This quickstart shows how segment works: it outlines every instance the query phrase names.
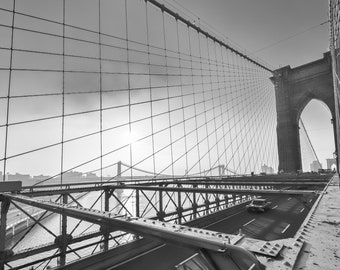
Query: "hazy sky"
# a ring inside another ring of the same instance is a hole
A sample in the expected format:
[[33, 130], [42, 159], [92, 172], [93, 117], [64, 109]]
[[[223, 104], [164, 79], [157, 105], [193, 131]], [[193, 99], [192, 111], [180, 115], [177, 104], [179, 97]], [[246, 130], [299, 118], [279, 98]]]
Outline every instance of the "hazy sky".
[[[266, 62], [276, 69], [290, 64], [291, 68], [322, 58], [324, 52], [328, 51], [329, 41], [328, 23], [320, 25], [328, 20], [328, 0], [205, 0], [167, 0], [167, 2], [177, 7], [182, 6], [183, 11], [193, 17], [193, 13], [221, 33]], [[331, 158], [334, 150], [334, 143], [332, 127], [330, 121], [331, 116], [327, 107], [320, 102], [311, 102], [306, 108], [302, 116], [305, 126], [321, 162], [325, 167], [327, 158]]]
[[[270, 74], [218, 45], [174, 18], [163, 13], [156, 7], [137, 0], [128, 0], [125, 11], [125, 0], [65, 0], [65, 28], [63, 32], [63, 0], [17, 0], [13, 39], [13, 62], [10, 57], [12, 12], [12, 0], [7, 0], [0, 3], [0, 29], [6, 38], [0, 40], [0, 74], [5, 78], [1, 81], [0, 92], [1, 106], [8, 115], [9, 127], [6, 131], [7, 117], [0, 118], [0, 138], [8, 134], [8, 140], [1, 139], [0, 152], [9, 157], [6, 164], [0, 159], [0, 165], [6, 165], [5, 171], [35, 174], [52, 174], [75, 168], [83, 172], [100, 168], [100, 147], [104, 153], [103, 166], [113, 165], [119, 160], [145, 170], [169, 174], [180, 174], [201, 172], [225, 163], [229, 170], [242, 174], [260, 170], [263, 163], [276, 168], [277, 159], [274, 136], [275, 116], [273, 86], [269, 80]], [[130, 150], [128, 136], [136, 138]], [[100, 123], [102, 123], [103, 134], [101, 148]], [[60, 141], [65, 140], [62, 156]], [[107, 173], [111, 174], [116, 171], [110, 166]], [[104, 91], [101, 105], [100, 90]], [[98, 36], [99, 27], [104, 35]], [[8, 91], [11, 98], [7, 105]], [[8, 71], [11, 66], [11, 77]], [[99, 113], [102, 105], [103, 113]]]
[[[219, 89], [223, 78], [219, 82], [209, 83], [209, 76], [178, 76], [177, 67], [167, 71], [163, 65], [188, 65], [185, 70], [191, 69], [188, 61], [177, 62], [169, 57], [162, 56], [166, 45], [167, 50], [177, 52], [177, 39], [180, 43], [179, 50], [184, 56], [191, 54], [195, 57], [219, 58], [213, 44], [199, 38], [194, 30], [190, 31], [191, 43], [186, 25], [180, 23], [177, 35], [175, 19], [166, 16], [162, 19], [162, 12], [150, 5], [148, 9], [148, 21], [149, 33], [147, 42], [145, 5], [144, 1], [128, 0], [128, 25], [125, 27], [125, 0], [101, 0], [101, 31], [112, 36], [102, 36], [101, 42], [110, 45], [99, 48], [97, 32], [99, 28], [98, 1], [86, 0], [66, 0], [65, 24], [89, 29], [95, 33], [71, 27], [65, 27], [65, 37], [73, 37], [65, 39], [65, 74], [61, 73], [63, 67], [62, 4], [61, 0], [24, 0], [16, 2], [15, 27], [13, 46], [16, 50], [13, 55], [13, 68], [22, 70], [12, 71], [10, 95], [34, 95], [28, 103], [26, 98], [12, 98], [10, 102], [8, 156], [57, 143], [61, 137], [61, 125], [65, 126], [64, 140], [70, 140], [76, 136], [82, 136], [99, 130], [100, 89], [107, 91], [103, 96], [103, 128], [107, 130], [102, 139], [111, 145], [104, 148], [104, 153], [115, 147], [119, 149], [129, 134], [134, 132], [141, 138], [177, 121], [181, 122], [182, 116], [179, 84], [190, 85], [182, 91], [188, 95], [184, 98], [186, 119], [226, 99], [230, 104], [219, 106], [224, 115], [231, 114], [229, 124], [238, 123], [233, 130], [235, 137], [242, 132], [243, 124], [237, 120], [234, 110], [249, 118], [256, 114], [250, 109], [244, 111], [240, 109], [250, 100], [256, 91], [250, 91], [253, 86], [264, 92], [261, 99], [259, 95], [253, 96], [260, 105], [273, 99], [273, 86], [268, 79], [270, 73], [262, 75], [265, 81], [255, 87], [251, 76], [234, 71], [244, 64], [229, 52], [223, 58], [232, 62], [227, 72], [243, 83], [236, 91], [231, 91], [231, 96], [221, 96], [214, 88]], [[286, 65], [297, 66], [321, 58], [328, 46], [328, 25], [317, 26], [327, 20], [327, 1], [305, 0], [165, 0], [164, 3], [172, 9], [176, 6], [180, 14], [199, 25], [205, 22], [227, 37], [227, 43], [238, 43], [250, 53], [259, 51], [255, 54], [275, 68]], [[222, 134], [208, 136], [209, 140], [197, 149], [199, 157], [214, 164], [222, 161], [210, 162], [211, 157], [204, 154], [209, 145], [216, 145], [217, 150], [226, 148], [226, 160], [243, 160], [242, 173], [260, 169], [256, 155], [260, 155], [257, 150], [251, 151], [240, 142], [245, 141], [260, 148], [268, 144], [258, 139], [264, 137], [261, 130], [253, 137], [244, 132], [244, 138], [235, 140], [231, 149], [221, 144], [226, 143]], [[317, 142], [316, 150], [322, 149], [321, 162], [325, 164], [324, 159], [330, 157], [334, 150], [334, 145], [324, 146], [320, 142], [330, 141], [330, 114], [317, 102], [308, 107], [305, 124], [311, 130], [309, 134], [313, 143]], [[66, 143], [64, 150], [64, 169], [99, 156], [99, 133], [94, 136]], [[60, 144], [8, 161], [8, 170], [26, 172], [14, 167], [19, 163], [36, 169], [36, 173], [50, 173], [48, 161], [54, 156], [54, 164], [60, 163]], [[216, 110], [198, 116], [196, 122], [192, 119], [184, 122], [188, 131], [194, 130], [199, 122], [206, 123], [187, 143], [193, 143], [223, 122], [222, 116], [216, 117], [214, 123], [207, 124], [207, 119], [213, 118]], [[5, 38], [0, 40], [1, 54], [0, 66], [4, 69], [0, 74], [4, 78], [8, 76], [10, 53], [10, 27], [2, 27], [0, 31]], [[154, 143], [153, 148], [162, 149], [165, 143], [180, 136], [184, 127], [172, 126], [173, 134], [168, 130], [154, 136], [161, 143]], [[152, 154], [150, 138], [146, 138], [135, 147], [132, 163], [143, 159], [143, 155], [148, 155], [147, 149]], [[0, 4], [5, 10], [0, 11], [0, 23], [10, 26], [12, 0], [3, 0]], [[170, 144], [158, 157], [149, 158], [141, 167], [155, 167], [151, 159], [170, 164]], [[218, 72], [217, 66], [191, 61], [191, 68]], [[7, 78], [0, 82], [2, 109], [6, 112]], [[262, 153], [263, 162], [276, 168], [275, 157]], [[122, 123], [127, 123], [128, 108], [131, 109], [130, 121], [138, 121], [131, 126], [131, 133], [126, 125], [118, 129]], [[129, 44], [131, 50], [128, 57], [125, 48], [126, 28], [130, 40], [137, 41]], [[185, 148], [183, 144], [186, 139], [181, 138], [177, 147], [180, 151], [173, 155], [180, 157]], [[328, 128], [311, 121], [317, 120], [316, 113], [324, 116], [322, 123], [329, 123]], [[116, 161], [130, 154], [126, 146], [121, 154], [114, 153]], [[6, 118], [1, 117], [0, 136], [4, 136]], [[52, 119], [29, 122], [27, 128], [25, 121], [44, 117]], [[263, 50], [261, 49], [295, 35], [295, 37]], [[129, 63], [130, 81], [128, 81], [126, 58], [135, 64]], [[62, 124], [60, 117], [61, 113], [70, 114]], [[236, 157], [235, 153], [243, 148], [245, 154]], [[38, 21], [33, 16], [58, 22]], [[250, 128], [259, 129], [262, 124], [258, 122]], [[199, 106], [190, 106], [201, 100], [206, 100]], [[226, 88], [233, 89], [232, 78]], [[269, 148], [275, 148], [276, 142], [272, 140]], [[20, 12], [31, 14], [32, 18], [21, 15]], [[162, 113], [173, 109], [169, 117]], [[193, 162], [194, 157], [186, 155], [189, 162]], [[64, 101], [61, 94], [64, 90], [67, 94]], [[100, 165], [97, 159], [91, 169]], [[197, 164], [188, 166], [201, 170]], [[267, 106], [275, 119], [274, 110]], [[273, 118], [271, 129], [276, 130]], [[39, 31], [51, 33], [42, 36]], [[107, 61], [98, 61], [99, 55]], [[168, 72], [176, 76], [163, 76]], [[163, 31], [163, 19], [166, 31], [166, 36]], [[19, 28], [27, 28], [35, 31], [26, 31]], [[55, 165], [54, 169], [59, 170], [61, 165]], [[104, 165], [113, 163], [111, 158]], [[250, 166], [245, 160], [253, 160]], [[31, 50], [45, 53], [30, 53]], [[148, 48], [152, 54], [148, 59]], [[173, 96], [167, 103], [168, 95]], [[105, 73], [99, 76], [100, 69]], [[148, 61], [152, 64], [149, 71]], [[263, 109], [261, 114], [268, 115]], [[131, 88], [136, 90], [128, 94]], [[178, 163], [185, 163], [183, 158]], [[144, 46], [149, 42], [151, 47]], [[81, 39], [89, 41], [85, 44]], [[91, 113], [78, 114], [87, 111]]]

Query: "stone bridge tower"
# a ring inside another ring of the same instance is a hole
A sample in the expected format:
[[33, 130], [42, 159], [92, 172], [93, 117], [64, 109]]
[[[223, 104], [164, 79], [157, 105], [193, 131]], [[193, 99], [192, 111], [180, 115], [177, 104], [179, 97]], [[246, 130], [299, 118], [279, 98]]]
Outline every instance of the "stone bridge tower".
[[[331, 57], [330, 53], [325, 53], [322, 59], [294, 68], [288, 66], [275, 70], [271, 79], [275, 86], [277, 117], [277, 135], [278, 143], [279, 165], [278, 171], [282, 170], [285, 172], [295, 172], [302, 169], [299, 129], [299, 119], [302, 112], [305, 107], [313, 98], [324, 102], [330, 110], [332, 115], [332, 119], [335, 119], [335, 110], [333, 86], [332, 69]], [[335, 125], [333, 125], [334, 132]]]

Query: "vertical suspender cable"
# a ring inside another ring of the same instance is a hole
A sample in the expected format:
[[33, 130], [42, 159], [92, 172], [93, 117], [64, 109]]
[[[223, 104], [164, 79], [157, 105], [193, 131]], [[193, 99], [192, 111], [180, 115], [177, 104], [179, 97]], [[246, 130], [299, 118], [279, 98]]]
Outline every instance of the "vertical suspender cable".
[[[231, 154], [229, 160], [227, 156], [226, 161], [226, 171], [231, 172], [230, 168], [229, 170], [229, 165], [232, 160], [232, 155], [233, 149], [232, 142], [231, 125], [230, 110], [229, 106], [230, 106], [229, 98], [232, 99], [231, 73], [230, 70], [231, 62], [229, 62], [230, 58], [228, 56], [231, 52], [227, 50], [228, 49], [223, 47], [225, 52], [226, 63], [223, 67], [224, 80], [225, 86], [225, 91], [230, 94], [228, 95], [227, 93], [226, 98], [226, 103], [225, 105], [227, 109], [228, 114], [226, 116], [228, 124], [229, 142], [228, 147], [225, 147], [225, 151], [227, 155], [228, 149], [230, 146], [231, 150]], [[235, 167], [233, 163], [233, 171]]]
[[[206, 93], [206, 89], [207, 88], [203, 87], [203, 95], [204, 103], [203, 101], [204, 115], [205, 127], [206, 137], [208, 149], [208, 154], [209, 168], [208, 173], [209, 171], [211, 175], [211, 173], [210, 169], [212, 168], [211, 157], [210, 151], [211, 151], [209, 138], [208, 121], [207, 116]], [[205, 38], [206, 42], [207, 56], [207, 60], [209, 81], [208, 85], [210, 85], [210, 92], [212, 93], [213, 90], [211, 76], [211, 71], [209, 47], [209, 39], [207, 38]]]
[[[127, 66], [127, 71], [128, 81], [127, 79], [128, 85], [128, 121], [129, 135], [130, 137], [132, 133], [131, 120], [131, 84], [130, 69], [129, 60], [130, 62], [129, 55], [129, 43], [128, 24], [128, 11], [127, 0], [125, 0], [125, 12], [126, 40], [126, 50], [127, 56], [126, 54]], [[130, 171], [130, 175], [131, 179], [133, 177], [132, 168], [133, 159], [132, 156], [132, 142], [130, 141], [129, 149], [130, 161], [130, 166], [131, 166]]]
[[[240, 149], [242, 153], [243, 152], [244, 152], [243, 146], [244, 142], [243, 132], [241, 119], [244, 120], [244, 109], [243, 107], [245, 103], [244, 100], [244, 88], [242, 78], [241, 68], [241, 64], [240, 62], [241, 60], [238, 56], [236, 59], [236, 64], [238, 83], [238, 90], [240, 93], [238, 96], [239, 101], [240, 99], [241, 107], [237, 112], [240, 119], [238, 119], [236, 127], [237, 133], [236, 137], [237, 139], [236, 140], [238, 144], [238, 149], [237, 153], [238, 159], [238, 167], [241, 174], [245, 174], [245, 173], [242, 169], [242, 164], [243, 158], [241, 158], [241, 156]], [[245, 123], [244, 121], [243, 126]]]
[[168, 65], [167, 50], [166, 33], [164, 13], [163, 9], [162, 11], [162, 17], [163, 35], [164, 49], [165, 65], [166, 83], [167, 95], [168, 115], [169, 132], [170, 144], [171, 166], [172, 176], [174, 176], [174, 163], [173, 154], [174, 156], [173, 148], [173, 144], [172, 127], [171, 114], [170, 109], [171, 111], [170, 104], [170, 100], [169, 83]]
[[[236, 81], [234, 69], [235, 69], [234, 58], [234, 54], [233, 52], [229, 52], [231, 53], [231, 62], [230, 66], [231, 68], [229, 71], [229, 72], [232, 76], [230, 81], [231, 93], [232, 93], [231, 98], [231, 116], [230, 123], [233, 119], [233, 123], [235, 120], [235, 113], [234, 98], [234, 93], [237, 92], [235, 81]], [[234, 155], [235, 157], [234, 146], [234, 141], [232, 136], [233, 132], [232, 134], [233, 125], [231, 124], [229, 127], [230, 136], [231, 152], [231, 159], [233, 167], [233, 171], [234, 169], [237, 173], [237, 170], [235, 170], [236, 166], [235, 161]]]
[[7, 102], [6, 120], [5, 137], [4, 155], [3, 176], [3, 181], [6, 181], [7, 165], [7, 158], [8, 144], [9, 124], [10, 105], [11, 91], [12, 76], [13, 62], [13, 53], [14, 33], [15, 18], [16, 8], [16, 0], [13, 0], [13, 10], [12, 17], [11, 34], [10, 53], [9, 68], [8, 81]]
[[62, 91], [62, 104], [61, 131], [61, 157], [60, 163], [61, 161], [60, 168], [60, 183], [63, 184], [63, 180], [64, 160], [64, 147], [65, 127], [65, 31], [66, 31], [65, 27], [66, 17], [65, 19], [66, 13], [66, 0], [63, 0], [62, 5], [63, 5], [62, 10], [63, 13], [62, 16], [63, 23], [62, 28], [62, 40]]
[[[102, 46], [101, 25], [101, 0], [98, 0], [98, 36], [99, 56], [99, 89], [100, 115], [100, 144], [100, 181], [103, 182], [103, 97], [102, 76]], [[101, 195], [101, 211], [103, 208], [103, 198]]]
[[180, 43], [179, 29], [178, 25], [179, 23], [176, 16], [175, 21], [176, 19], [176, 30], [177, 42], [178, 62], [179, 76], [181, 95], [181, 102], [183, 123], [184, 137], [184, 141], [185, 161], [185, 170], [183, 175], [187, 175], [188, 173], [189, 168], [188, 159], [188, 154], [187, 137], [186, 120], [184, 108], [184, 98], [183, 87], [182, 68], [181, 60]]
[[304, 124], [301, 118], [300, 119], [301, 125], [306, 135], [307, 140], [311, 148], [314, 155], [317, 160], [317, 161], [319, 165], [321, 169], [322, 167], [322, 166], [316, 153], [312, 143], [306, 129]]
[[[210, 53], [208, 48], [209, 67], [210, 79], [211, 90], [212, 102], [213, 109], [212, 112], [213, 116], [214, 132], [216, 144], [216, 148], [217, 160], [216, 160], [218, 167], [219, 165], [219, 156], [220, 150], [219, 152], [218, 135], [217, 137], [218, 132], [216, 120], [216, 111], [215, 100], [216, 100], [215, 96], [215, 92], [219, 91], [220, 86], [218, 82], [217, 68], [218, 62], [216, 56], [216, 45], [215, 41], [212, 41], [213, 50], [212, 52], [214, 55], [214, 59], [213, 57]], [[217, 89], [213, 86], [217, 84]], [[212, 151], [214, 149], [211, 149], [211, 153]], [[215, 62], [215, 65], [212, 64]]]
[[197, 107], [195, 90], [194, 83], [193, 61], [192, 48], [190, 32], [190, 28], [188, 24], [186, 28], [187, 29], [188, 39], [189, 51], [190, 65], [191, 85], [193, 101], [194, 111], [195, 130], [196, 138], [196, 144], [198, 156], [199, 163], [198, 161], [199, 168], [199, 172], [202, 172], [201, 162], [201, 158], [199, 140], [198, 130], [197, 113]]
[[149, 26], [148, 7], [148, 3], [146, 0], [145, 5], [146, 26], [147, 43], [147, 47], [148, 67], [149, 86], [150, 112], [151, 130], [152, 150], [152, 156], [153, 170], [153, 174], [156, 175], [155, 151], [155, 149], [154, 127], [153, 106], [152, 83], [151, 68], [150, 51], [150, 39]]
[[[223, 111], [222, 107], [226, 104], [223, 103], [222, 92], [222, 90], [227, 93], [226, 77], [224, 72], [225, 70], [224, 66], [228, 63], [224, 61], [224, 51], [225, 49], [221, 45], [219, 46], [220, 50], [220, 54], [221, 52], [220, 58], [222, 62], [222, 65], [220, 65], [220, 69], [221, 69], [218, 74], [219, 74], [218, 78], [219, 82], [221, 81], [222, 86], [223, 84], [223, 89], [220, 85], [219, 90], [219, 103], [221, 115], [221, 118], [223, 125], [222, 129], [223, 133], [224, 161], [224, 166], [227, 164], [228, 156], [227, 158], [226, 144], [226, 140], [225, 121], [225, 115], [222, 113]], [[226, 168], [224, 167], [223, 175], [224, 174], [226, 173]], [[227, 98], [228, 97], [224, 98], [227, 99]]]
[[[246, 108], [242, 111], [244, 112], [245, 123], [241, 123], [241, 131], [243, 135], [241, 140], [242, 144], [243, 154], [242, 159], [244, 162], [244, 174], [250, 173], [246, 170], [248, 166], [247, 162], [250, 162], [248, 152], [249, 154], [249, 148], [251, 147], [249, 139], [249, 136], [251, 127], [250, 125], [248, 130], [247, 127], [247, 123], [250, 121], [245, 117], [251, 117], [250, 112], [248, 108], [247, 103], [244, 103], [243, 107]], [[245, 86], [245, 90], [249, 90], [248, 91], [244, 91], [243, 94], [242, 100], [246, 100], [247, 96], [248, 95], [246, 94], [251, 95], [253, 91], [255, 83], [252, 85], [249, 84], [249, 76], [247, 70], [246, 64], [244, 59], [241, 58], [240, 61], [241, 61], [240, 66], [242, 76], [242, 80]]]
[[[217, 84], [218, 92], [217, 91], [216, 94], [213, 94], [213, 106], [214, 108], [213, 113], [215, 129], [215, 138], [217, 145], [216, 144], [217, 156], [216, 160], [218, 167], [218, 172], [220, 175], [221, 171], [220, 151], [219, 147], [220, 143], [218, 143], [218, 136], [216, 119], [215, 102], [219, 104], [220, 101], [219, 100], [221, 96], [221, 89], [219, 73], [219, 67], [217, 55], [217, 45], [214, 41], [214, 60], [215, 64], [214, 67], [215, 71], [214, 69], [215, 76], [214, 74], [215, 80], [214, 82], [216, 86]], [[222, 126], [222, 131], [224, 127], [225, 126]], [[215, 98], [215, 95], [216, 95], [217, 98]]]

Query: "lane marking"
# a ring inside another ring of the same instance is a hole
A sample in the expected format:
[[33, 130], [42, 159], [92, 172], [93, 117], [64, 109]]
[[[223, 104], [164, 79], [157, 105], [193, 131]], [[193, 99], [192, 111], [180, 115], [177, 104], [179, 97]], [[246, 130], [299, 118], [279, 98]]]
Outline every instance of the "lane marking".
[[[149, 253], [153, 252], [166, 246], [166, 244], [161, 244], [161, 245], [154, 248], [150, 250], [143, 252], [142, 253], [128, 259], [122, 262], [118, 263], [114, 265], [113, 264], [114, 268], [115, 268], [119, 266], [121, 266], [125, 264], [126, 263], [128, 263], [143, 256], [148, 254]], [[111, 265], [110, 267], [112, 267]]]
[[279, 206], [277, 205], [272, 208], [273, 209], [275, 209]]
[[290, 226], [290, 224], [289, 224], [284, 228], [285, 229], [281, 231], [281, 233], [285, 233], [286, 231]]
[[238, 212], [237, 212], [231, 215], [219, 220], [212, 223], [208, 225], [201, 227], [204, 228], [209, 228], [209, 227], [219, 223], [225, 220], [230, 219], [230, 218], [243, 212], [244, 212], [243, 210]]
[[248, 225], [254, 221], [255, 221], [255, 218], [250, 221], [244, 224], [243, 226], [247, 226]]
[[256, 267], [255, 263], [248, 269], [251, 270], [255, 268], [253, 267]]
[[302, 208], [300, 211], [301, 214], [303, 212], [305, 208]]

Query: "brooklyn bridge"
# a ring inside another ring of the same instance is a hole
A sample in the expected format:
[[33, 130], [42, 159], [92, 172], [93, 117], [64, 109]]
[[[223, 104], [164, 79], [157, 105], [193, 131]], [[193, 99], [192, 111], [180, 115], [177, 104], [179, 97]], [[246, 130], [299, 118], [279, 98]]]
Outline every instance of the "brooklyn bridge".
[[[320, 51], [320, 58], [297, 66], [274, 67], [217, 33], [192, 13], [167, 1], [107, 0], [86, 1], [70, 0], [7, 0], [0, 3], [0, 194], [1, 212], [0, 235], [0, 269], [209, 269], [302, 269], [303, 254], [308, 253], [308, 235], [319, 233], [311, 222], [322, 201], [333, 197], [332, 187], [338, 182], [339, 114], [339, 84], [340, 0], [330, 0], [328, 14], [329, 51]], [[307, 105], [316, 100], [322, 102], [328, 110], [332, 137], [325, 140], [333, 149], [328, 160], [328, 169], [323, 168], [302, 116]], [[340, 263], [336, 261], [334, 270]]]

